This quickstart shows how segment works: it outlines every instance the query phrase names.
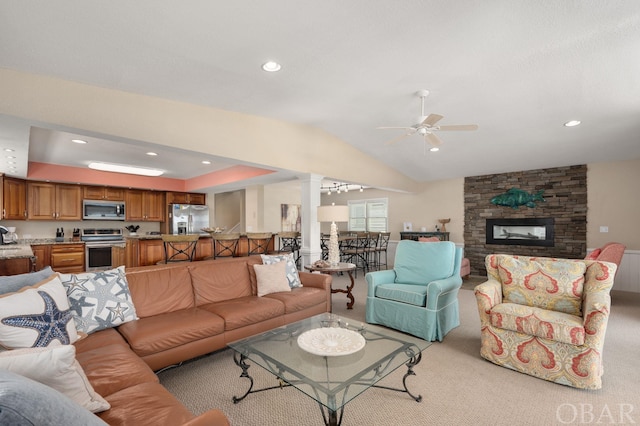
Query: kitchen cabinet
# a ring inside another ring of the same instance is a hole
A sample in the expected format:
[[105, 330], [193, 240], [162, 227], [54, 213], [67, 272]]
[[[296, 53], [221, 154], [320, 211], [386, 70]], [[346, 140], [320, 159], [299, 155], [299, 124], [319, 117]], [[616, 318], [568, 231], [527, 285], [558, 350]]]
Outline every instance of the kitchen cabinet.
[[126, 221], [144, 221], [163, 222], [165, 219], [165, 196], [164, 192], [140, 190], [128, 190], [125, 192], [126, 214]]
[[125, 264], [126, 268], [135, 267], [139, 266], [139, 239], [129, 238], [126, 240], [125, 255]]
[[206, 194], [200, 193], [173, 192], [172, 192], [167, 192], [166, 195], [167, 200], [166, 201], [167, 204], [182, 204], [205, 205], [206, 203]]
[[81, 189], [80, 185], [62, 184], [58, 184], [43, 182], [27, 182], [28, 220], [82, 220]]
[[203, 260], [207, 258], [213, 258], [213, 238], [201, 237], [198, 242], [196, 247], [195, 260]]
[[1, 191], [2, 219], [11, 220], [25, 220], [27, 217], [27, 186], [26, 181], [21, 179], [11, 178], [4, 176], [2, 179]]
[[32, 272], [34, 271], [33, 266], [33, 258], [15, 258], [13, 259], [0, 259], [0, 276], [16, 275], [21, 274]]
[[35, 258], [35, 271], [39, 271], [43, 269], [48, 266], [51, 266], [51, 244], [44, 244], [42, 245], [32, 245], [31, 248], [33, 252]]
[[84, 244], [55, 244], [51, 246], [51, 266], [54, 271], [62, 273], [73, 273], [84, 272], [85, 268], [85, 248]]
[[160, 261], [164, 261], [164, 247], [162, 239], [149, 239], [145, 240], [139, 240], [139, 266], [154, 265]]
[[98, 200], [121, 201], [125, 201], [125, 190], [122, 188], [111, 187], [89, 186], [83, 186], [83, 199]]
[[112, 249], [112, 267], [115, 268], [125, 264], [126, 260], [126, 248], [123, 246], [113, 246]]

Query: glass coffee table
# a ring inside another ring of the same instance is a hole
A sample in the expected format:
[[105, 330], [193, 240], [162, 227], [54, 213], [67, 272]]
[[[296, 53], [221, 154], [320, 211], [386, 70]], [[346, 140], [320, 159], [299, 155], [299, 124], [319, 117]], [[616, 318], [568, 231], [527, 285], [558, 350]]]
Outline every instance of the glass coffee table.
[[[422, 401], [422, 396], [413, 394], [408, 390], [406, 381], [409, 376], [414, 375], [413, 367], [421, 361], [422, 353], [432, 343], [415, 337], [377, 326], [366, 324], [333, 314], [322, 314], [228, 344], [235, 351], [234, 361], [242, 370], [240, 377], [250, 380], [249, 388], [243, 396], [233, 397], [233, 403], [238, 403], [252, 393], [291, 386], [311, 397], [319, 404], [325, 424], [332, 426], [341, 424], [345, 405], [366, 390], [374, 387], [406, 393], [417, 402]], [[248, 361], [260, 366], [274, 375], [279, 381], [278, 385], [260, 389], [253, 389], [253, 380], [248, 371], [250, 366]], [[379, 381], [403, 365], [408, 369], [402, 379], [401, 387], [395, 388], [377, 385]]]

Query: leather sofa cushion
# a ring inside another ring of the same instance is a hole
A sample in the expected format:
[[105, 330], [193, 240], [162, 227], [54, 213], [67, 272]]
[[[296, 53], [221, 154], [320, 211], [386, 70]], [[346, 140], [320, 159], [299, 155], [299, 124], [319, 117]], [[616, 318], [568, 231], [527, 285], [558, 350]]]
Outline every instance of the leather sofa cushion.
[[105, 346], [112, 344], [119, 344], [126, 348], [130, 348], [124, 339], [122, 335], [113, 328], [109, 328], [95, 332], [84, 337], [75, 342], [74, 345], [76, 348], [76, 353], [84, 352]]
[[126, 275], [131, 295], [138, 317], [143, 318], [155, 315], [191, 308], [195, 306], [193, 290], [191, 283], [191, 277], [186, 265], [167, 265], [165, 266], [157, 266], [134, 268], [127, 269]]
[[159, 383], [142, 383], [109, 395], [106, 399], [112, 405], [111, 409], [98, 414], [101, 419], [109, 424], [142, 426], [147, 425], [151, 426], [162, 425], [181, 425], [195, 417], [184, 406]]
[[219, 334], [224, 332], [225, 323], [222, 318], [200, 308], [192, 308], [144, 318], [121, 325], [118, 330], [125, 338], [135, 353], [142, 357], [157, 353], [195, 341]]
[[118, 344], [113, 344], [76, 354], [76, 358], [81, 365], [95, 391], [104, 398], [108, 400], [107, 396], [126, 388], [142, 383], [151, 382], [158, 383], [158, 378], [143, 360], [130, 349]]
[[278, 300], [284, 304], [285, 308], [285, 314], [297, 312], [317, 305], [326, 303], [326, 291], [317, 288], [307, 287], [292, 288], [290, 292], [283, 292], [273, 293], [263, 296], [266, 298], [270, 298]]
[[249, 268], [253, 269], [253, 265], [257, 261], [249, 258], [244, 258], [225, 261], [196, 262], [189, 265], [189, 269], [195, 295], [196, 306], [200, 306], [205, 304], [240, 298], [253, 295], [251, 279]]
[[199, 307], [222, 317], [224, 319], [226, 331], [237, 329], [246, 326], [251, 325], [280, 316], [284, 315], [285, 311], [285, 306], [282, 302], [272, 298], [252, 296], [247, 296], [225, 301], [207, 304]]

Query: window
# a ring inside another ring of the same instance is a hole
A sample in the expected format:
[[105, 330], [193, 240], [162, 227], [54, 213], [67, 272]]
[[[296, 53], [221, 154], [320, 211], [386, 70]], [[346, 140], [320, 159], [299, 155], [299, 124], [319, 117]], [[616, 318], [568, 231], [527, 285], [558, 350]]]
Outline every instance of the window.
[[388, 198], [381, 199], [361, 200], [348, 201], [349, 211], [349, 231], [362, 232], [387, 232], [388, 222]]

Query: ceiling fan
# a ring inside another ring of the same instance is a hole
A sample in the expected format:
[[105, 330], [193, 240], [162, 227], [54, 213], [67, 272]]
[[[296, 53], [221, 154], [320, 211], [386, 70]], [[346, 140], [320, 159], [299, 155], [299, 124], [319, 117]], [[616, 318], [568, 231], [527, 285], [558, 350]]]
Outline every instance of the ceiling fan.
[[420, 90], [415, 94], [421, 98], [421, 115], [418, 120], [418, 124], [408, 127], [379, 127], [376, 129], [403, 129], [407, 132], [387, 142], [387, 145], [394, 144], [407, 137], [417, 133], [424, 137], [425, 147], [427, 142], [432, 146], [431, 150], [437, 151], [443, 142], [435, 133], [439, 131], [466, 131], [477, 130], [478, 126], [474, 124], [466, 125], [440, 125], [436, 124], [444, 117], [441, 115], [432, 113], [426, 116], [424, 110], [424, 100], [429, 94], [429, 90]]

